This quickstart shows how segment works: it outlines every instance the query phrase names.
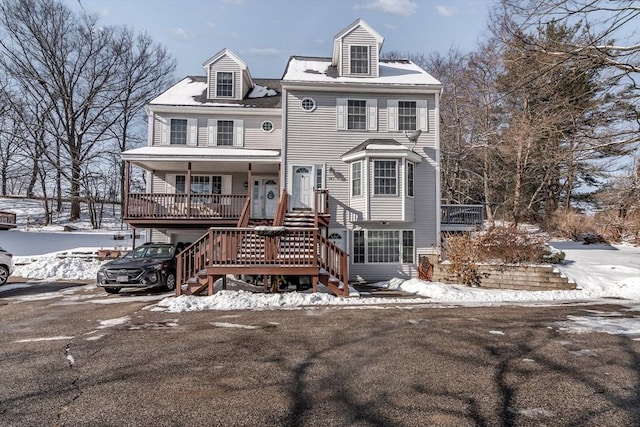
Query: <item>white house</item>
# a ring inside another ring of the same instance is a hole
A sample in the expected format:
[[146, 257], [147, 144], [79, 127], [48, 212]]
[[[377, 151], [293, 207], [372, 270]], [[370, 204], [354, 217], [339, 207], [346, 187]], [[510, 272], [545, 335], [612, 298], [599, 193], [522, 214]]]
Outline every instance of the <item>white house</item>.
[[145, 169], [148, 187], [144, 194], [127, 192], [124, 220], [132, 226], [147, 229], [151, 240], [195, 242], [182, 256], [178, 280], [187, 289], [190, 280], [203, 286], [226, 274], [288, 275], [310, 277], [314, 285], [320, 280], [340, 295], [345, 280], [369, 281], [398, 276], [417, 276], [420, 258], [438, 253], [440, 234], [439, 141], [439, 101], [442, 84], [409, 60], [386, 60], [379, 58], [384, 38], [363, 20], [357, 20], [335, 35], [331, 58], [291, 56], [281, 79], [253, 79], [246, 63], [228, 48], [220, 51], [204, 62], [205, 77], [186, 77], [148, 104], [148, 146], [121, 153], [125, 163]]

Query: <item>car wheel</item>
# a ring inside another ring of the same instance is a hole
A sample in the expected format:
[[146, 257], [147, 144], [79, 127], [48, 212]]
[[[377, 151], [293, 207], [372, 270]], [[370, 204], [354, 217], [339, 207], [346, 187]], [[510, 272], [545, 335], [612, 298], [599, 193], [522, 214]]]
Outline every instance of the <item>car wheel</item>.
[[164, 288], [168, 291], [172, 291], [175, 290], [176, 284], [176, 278], [175, 273], [171, 272], [170, 271], [167, 275]]
[[104, 289], [107, 293], [111, 294], [115, 294], [119, 293], [120, 289], [121, 288], [105, 287]]
[[4, 285], [7, 281], [9, 276], [9, 273], [7, 268], [3, 266], [0, 266], [0, 285]]

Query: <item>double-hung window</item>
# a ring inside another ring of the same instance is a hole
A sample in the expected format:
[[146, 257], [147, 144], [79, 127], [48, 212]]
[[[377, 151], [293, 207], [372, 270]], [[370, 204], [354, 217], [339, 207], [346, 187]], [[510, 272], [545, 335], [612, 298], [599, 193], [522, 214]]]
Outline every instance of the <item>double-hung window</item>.
[[398, 101], [398, 131], [415, 131], [417, 128], [417, 105], [416, 101]]
[[347, 105], [347, 129], [354, 130], [367, 130], [367, 105], [366, 100], [348, 100]]
[[[192, 175], [191, 179], [190, 190], [191, 194], [222, 194], [222, 176], [218, 175], [208, 176], [210, 175]], [[186, 194], [186, 175], [175, 175], [175, 185], [176, 193], [181, 194]]]
[[360, 46], [356, 45], [354, 46], [350, 46], [350, 74], [369, 74], [369, 46]]
[[233, 72], [217, 72], [216, 81], [216, 97], [233, 97]]
[[217, 146], [233, 146], [234, 136], [234, 124], [233, 120], [217, 120]]
[[353, 249], [352, 258], [354, 264], [375, 263], [413, 263], [415, 246], [413, 230], [355, 230], [353, 236]]
[[407, 162], [407, 168], [406, 172], [407, 178], [407, 191], [406, 189], [407, 196], [412, 197], [414, 196], [414, 182], [415, 164], [411, 162]]
[[374, 195], [397, 195], [397, 162], [394, 160], [374, 160]]
[[187, 119], [171, 119], [170, 126], [170, 145], [187, 145]]
[[353, 197], [362, 196], [362, 162], [355, 162], [351, 164], [351, 194]]

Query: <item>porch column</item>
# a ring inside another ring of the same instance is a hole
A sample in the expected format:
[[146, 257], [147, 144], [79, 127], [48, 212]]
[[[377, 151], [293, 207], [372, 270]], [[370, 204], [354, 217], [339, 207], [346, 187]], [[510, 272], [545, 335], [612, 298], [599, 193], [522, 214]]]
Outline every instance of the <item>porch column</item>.
[[252, 178], [252, 164], [248, 162], [248, 170], [247, 177], [248, 181], [247, 192], [247, 197], [249, 201], [250, 205], [251, 204], [252, 192], [253, 185]]
[[186, 181], [186, 204], [187, 204], [186, 208], [186, 213], [189, 218], [191, 215], [191, 193], [190, 189], [191, 179], [191, 162], [188, 162], [188, 167]]
[[125, 161], [124, 173], [125, 171], [123, 190], [123, 194], [121, 194], [121, 204], [122, 202], [121, 217], [128, 218], [128, 210], [130, 186], [130, 176], [131, 170], [130, 172], [131, 165], [129, 161]]

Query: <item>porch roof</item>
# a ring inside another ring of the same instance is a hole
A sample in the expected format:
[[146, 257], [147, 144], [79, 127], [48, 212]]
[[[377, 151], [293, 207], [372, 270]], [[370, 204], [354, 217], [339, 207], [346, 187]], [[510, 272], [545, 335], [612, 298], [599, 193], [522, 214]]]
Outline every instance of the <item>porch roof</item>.
[[121, 153], [122, 160], [127, 161], [149, 170], [162, 170], [173, 169], [172, 165], [180, 170], [187, 161], [196, 164], [224, 164], [230, 166], [250, 163], [255, 164], [279, 164], [281, 160], [280, 150], [259, 150], [234, 147], [210, 147], [172, 146], [146, 146], [125, 151]]

